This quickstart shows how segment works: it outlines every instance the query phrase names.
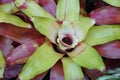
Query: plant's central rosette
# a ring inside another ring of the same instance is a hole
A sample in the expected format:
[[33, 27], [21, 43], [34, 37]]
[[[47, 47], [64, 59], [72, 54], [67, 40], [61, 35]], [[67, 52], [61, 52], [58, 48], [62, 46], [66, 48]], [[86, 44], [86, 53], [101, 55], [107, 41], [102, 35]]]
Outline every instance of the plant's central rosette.
[[76, 34], [76, 33], [72, 26], [69, 22], [65, 21], [64, 21], [62, 25], [60, 30], [58, 31], [58, 35], [57, 42], [60, 48], [63, 50], [74, 48], [78, 43], [79, 42], [78, 37]]

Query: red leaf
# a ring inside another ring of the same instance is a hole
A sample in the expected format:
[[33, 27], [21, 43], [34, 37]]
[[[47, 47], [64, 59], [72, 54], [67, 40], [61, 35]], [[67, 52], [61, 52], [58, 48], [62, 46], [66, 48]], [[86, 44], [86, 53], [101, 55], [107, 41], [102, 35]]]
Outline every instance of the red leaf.
[[0, 35], [4, 36], [13, 40], [19, 43], [24, 43], [35, 39], [39, 39], [45, 37], [42, 35], [36, 30], [32, 28], [32, 29], [18, 27], [14, 25], [10, 24], [0, 23]]
[[120, 59], [120, 41], [114, 41], [101, 45], [99, 45], [95, 46], [95, 49], [99, 52], [101, 56], [108, 58], [115, 59]]
[[50, 72], [50, 80], [64, 80], [64, 76], [62, 63], [59, 61], [52, 67], [52, 68]]
[[34, 52], [45, 40], [43, 37], [42, 39], [38, 39], [27, 42], [19, 46], [10, 52], [10, 53], [6, 58], [6, 62], [10, 65], [18, 64], [25, 63], [30, 55], [32, 55]]
[[102, 7], [92, 11], [89, 15], [91, 18], [95, 19], [97, 25], [110, 24], [119, 24], [120, 22], [120, 8], [109, 6], [106, 6]]

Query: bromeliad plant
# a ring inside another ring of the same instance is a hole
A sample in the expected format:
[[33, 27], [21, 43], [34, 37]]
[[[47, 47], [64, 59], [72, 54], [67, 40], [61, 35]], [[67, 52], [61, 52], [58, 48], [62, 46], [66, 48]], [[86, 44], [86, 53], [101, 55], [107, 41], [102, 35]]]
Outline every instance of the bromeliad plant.
[[[11, 54], [7, 55], [6, 60], [7, 64], [11, 65], [23, 63], [26, 63], [23, 68], [21, 72], [18, 76], [18, 79], [23, 80], [28, 80], [32, 79], [36, 76], [43, 73], [48, 71], [53, 65], [55, 69], [55, 64], [58, 66], [59, 63], [61, 67], [61, 70], [63, 65], [64, 79], [62, 76], [61, 79], [70, 80], [82, 80], [84, 79], [84, 75], [82, 71], [81, 67], [84, 67], [90, 69], [97, 69], [101, 71], [105, 71], [105, 66], [103, 61], [101, 57], [97, 51], [92, 47], [99, 44], [103, 44], [114, 40], [120, 39], [120, 33], [119, 35], [120, 29], [120, 25], [102, 25], [101, 27], [95, 26], [94, 27], [95, 21], [95, 20], [91, 18], [80, 15], [80, 13], [79, 0], [58, 0], [56, 11], [56, 15], [52, 16], [51, 14], [47, 12], [33, 0], [15, 0], [14, 5], [12, 1], [11, 3], [8, 5], [12, 7], [8, 10], [0, 12], [1, 16], [0, 21], [6, 23], [12, 24], [21, 27], [28, 28], [32, 28], [32, 24], [31, 26], [30, 24], [25, 22], [18, 17], [11, 14], [17, 11], [21, 11], [26, 15], [29, 17], [35, 28], [38, 32], [46, 37], [42, 37], [42, 40], [37, 37], [32, 37], [29, 42], [18, 40], [17, 41], [21, 43], [22, 45], [12, 50]], [[52, 80], [57, 80], [61, 78], [59, 77], [54, 76], [54, 68], [53, 70], [52, 68], [51, 73], [52, 74], [50, 78]], [[16, 40], [15, 38], [9, 36], [13, 35], [11, 34], [6, 36], [14, 40]], [[59, 76], [63, 75], [62, 71], [59, 72], [61, 72]], [[10, 12], [11, 9], [13, 9], [13, 12]], [[1, 67], [4, 69], [5, 67], [6, 66]], [[5, 8], [7, 7], [3, 6], [1, 6]], [[19, 51], [21, 50], [25, 52], [23, 52]], [[3, 74], [3, 71], [0, 73]], [[8, 26], [9, 28], [12, 26]], [[2, 62], [4, 63], [4, 59]]]

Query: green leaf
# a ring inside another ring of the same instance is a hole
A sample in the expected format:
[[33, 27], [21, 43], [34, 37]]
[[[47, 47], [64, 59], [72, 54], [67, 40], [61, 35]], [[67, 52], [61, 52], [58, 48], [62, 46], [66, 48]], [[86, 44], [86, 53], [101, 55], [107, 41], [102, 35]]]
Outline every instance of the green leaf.
[[77, 35], [79, 42], [80, 42], [84, 40], [90, 28], [93, 27], [94, 23], [95, 25], [95, 20], [87, 17], [80, 16], [78, 21], [77, 21], [73, 23], [72, 24], [74, 30], [76, 35]]
[[0, 49], [0, 78], [3, 78], [4, 71], [6, 63], [1, 51]]
[[0, 22], [8, 23], [18, 26], [18, 27], [31, 28], [31, 25], [25, 22], [20, 18], [16, 16], [6, 13], [2, 12], [0, 12], [0, 17], [1, 15], [0, 20]]
[[[45, 17], [53, 19], [55, 19], [51, 14], [46, 11], [38, 4], [34, 1], [32, 0], [15, 0], [15, 3], [18, 8], [19, 6], [19, 9], [23, 12], [29, 17], [36, 16]], [[21, 6], [24, 6], [22, 9]]]
[[56, 13], [57, 19], [61, 21], [66, 20], [72, 22], [73, 22], [79, 19], [79, 15], [80, 9], [79, 4], [79, 0], [59, 0], [57, 5], [57, 9]]
[[8, 3], [0, 5], [0, 10], [1, 12], [10, 13], [14, 13], [18, 11], [17, 7], [15, 6], [14, 2], [9, 2], [11, 3]]
[[51, 42], [56, 43], [55, 39], [56, 41], [58, 31], [60, 27], [59, 26], [56, 22], [55, 20], [44, 17], [34, 16], [35, 17], [31, 17], [31, 21], [32, 21], [35, 27], [39, 32], [47, 37]]
[[84, 41], [86, 43], [89, 45], [94, 46], [95, 45], [107, 43], [107, 42], [115, 40], [120, 39], [120, 25], [103, 25], [101, 26], [95, 26], [90, 29]]
[[64, 54], [60, 54], [53, 50], [52, 44], [49, 42], [47, 42], [45, 43], [36, 50], [34, 54], [33, 52], [33, 56], [32, 54], [23, 68], [22, 72], [19, 74], [19, 79], [22, 80], [30, 80], [37, 75], [42, 73], [50, 69], [63, 55]]
[[83, 80], [84, 78], [81, 68], [69, 58], [64, 58], [66, 57], [62, 58], [63, 68], [64, 70], [65, 80]]
[[105, 68], [105, 66], [101, 57], [95, 49], [90, 46], [86, 45], [85, 43], [81, 43], [80, 45], [75, 48], [72, 52], [68, 52], [67, 54], [71, 57], [71, 59], [75, 62], [80, 66], [90, 69], [97, 69], [101, 71], [103, 71]]
[[120, 0], [102, 0], [105, 2], [113, 6], [120, 7]]

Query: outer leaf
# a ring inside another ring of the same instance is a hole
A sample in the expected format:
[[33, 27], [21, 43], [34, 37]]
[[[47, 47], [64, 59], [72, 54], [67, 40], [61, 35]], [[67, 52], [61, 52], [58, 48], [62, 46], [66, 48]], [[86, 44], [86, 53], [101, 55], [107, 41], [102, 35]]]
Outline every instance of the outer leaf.
[[23, 44], [12, 50], [9, 54], [8, 56], [7, 54], [6, 61], [9, 65], [20, 64], [25, 63], [30, 56], [34, 53], [37, 48], [45, 42], [45, 39], [43, 38], [39, 39], [38, 39], [27, 42]]
[[34, 77], [32, 80], [43, 80], [43, 79], [46, 75], [48, 72], [47, 70], [46, 72], [45, 72]]
[[56, 16], [59, 21], [67, 20], [68, 21], [73, 22], [79, 19], [79, 15], [80, 9], [79, 4], [79, 0], [59, 0], [57, 5], [57, 9]]
[[50, 72], [50, 80], [64, 80], [64, 75], [62, 62], [60, 61], [58, 61], [52, 68]]
[[75, 48], [72, 52], [68, 52], [67, 54], [71, 57], [71, 59], [79, 65], [86, 68], [91, 69], [97, 69], [101, 71], [103, 71], [105, 68], [105, 66], [103, 62], [101, 57], [95, 49], [90, 46], [87, 45], [83, 43], [80, 44], [80, 45]]
[[3, 4], [12, 2], [14, 0], [0, 0], [0, 5]]
[[120, 0], [102, 0], [105, 2], [113, 6], [120, 7]]
[[41, 5], [42, 5], [44, 9], [55, 17], [56, 15], [56, 4], [54, 0], [34, 0], [37, 2]]
[[83, 80], [84, 77], [82, 71], [80, 67], [69, 58], [62, 58], [63, 68], [64, 68], [65, 80]]
[[120, 66], [120, 59], [107, 59], [106, 58], [105, 63], [107, 70], [111, 70], [117, 68], [119, 68]]
[[99, 53], [100, 55], [107, 58], [116, 59], [120, 59], [120, 41], [113, 41], [105, 44], [99, 45], [98, 45], [94, 47]]
[[89, 16], [94, 19], [95, 19], [97, 25], [101, 25], [110, 24], [120, 24], [120, 8], [111, 6], [105, 6], [101, 7], [90, 12]]
[[3, 78], [4, 71], [6, 63], [1, 51], [0, 49], [0, 78]]
[[90, 29], [87, 36], [86, 35], [86, 39], [83, 41], [89, 45], [94, 46], [95, 45], [107, 43], [107, 42], [115, 40], [120, 39], [120, 33], [119, 35], [120, 29], [120, 25], [104, 25], [100, 26], [96, 26]]
[[15, 0], [15, 3], [17, 7], [19, 7], [20, 10], [24, 12], [27, 16], [32, 17], [33, 16], [37, 16], [46, 17], [54, 19], [54, 17], [47, 12], [39, 5], [34, 1], [32, 0]]
[[91, 80], [95, 80], [99, 77], [103, 75], [104, 74], [100, 71], [95, 69], [89, 70], [91, 69], [83, 69], [83, 71], [84, 71], [86, 75], [88, 75]]
[[13, 24], [17, 26], [27, 28], [31, 28], [31, 25], [23, 21], [23, 20], [16, 16], [12, 15], [2, 12], [0, 12], [1, 18], [0, 17], [0, 22], [8, 23]]
[[10, 79], [11, 78], [17, 77], [18, 75], [21, 71], [24, 65], [22, 64], [18, 65], [10, 66], [7, 65], [4, 72], [4, 78]]
[[0, 26], [0, 35], [4, 36], [13, 40], [19, 43], [24, 43], [35, 39], [39, 39], [44, 37], [44, 36], [40, 34], [37, 30], [30, 28], [32, 29], [18, 27], [14, 25], [10, 24], [1, 23]]
[[62, 56], [62, 55], [54, 51], [50, 42], [47, 42], [45, 43], [35, 51], [35, 53], [29, 58], [22, 71], [19, 75], [19, 79], [24, 80], [29, 80], [36, 76], [37, 75], [42, 73], [46, 71], [52, 67]]
[[4, 37], [0, 37], [0, 48], [2, 52], [4, 57], [6, 58], [6, 57], [13, 48], [13, 44], [12, 46], [13, 41], [11, 39]]
[[51, 42], [56, 43], [56, 41], [55, 41], [57, 37], [57, 33], [60, 27], [59, 26], [56, 22], [56, 21], [45, 17], [41, 17], [35, 16], [37, 17], [32, 17], [31, 19], [34, 24], [35, 28], [42, 34], [46, 36]]
[[18, 11], [18, 10], [15, 6], [13, 2], [9, 3], [8, 3], [0, 5], [0, 11], [7, 13], [13, 13]]

